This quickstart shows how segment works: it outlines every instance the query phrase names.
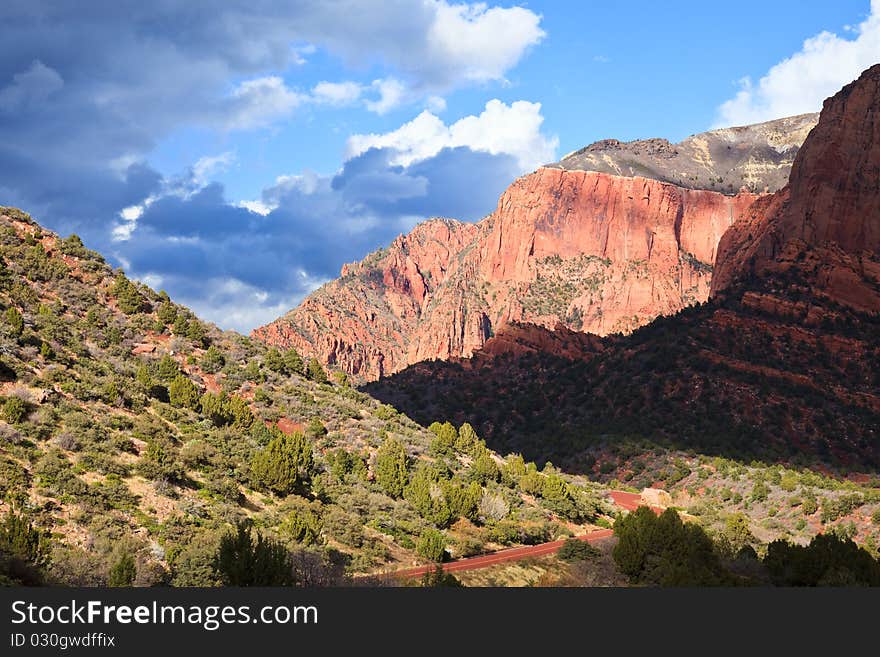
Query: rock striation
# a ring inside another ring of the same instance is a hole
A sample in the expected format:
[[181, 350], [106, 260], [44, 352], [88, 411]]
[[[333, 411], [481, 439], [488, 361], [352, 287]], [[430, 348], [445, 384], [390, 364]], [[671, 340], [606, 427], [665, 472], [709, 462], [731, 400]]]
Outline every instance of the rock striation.
[[468, 419], [500, 451], [516, 451], [572, 469], [585, 468], [584, 451], [589, 445], [641, 440], [744, 460], [752, 458], [877, 473], [880, 461], [880, 253], [880, 64], [825, 102], [819, 122], [798, 153], [788, 186], [753, 203], [720, 240], [710, 302], [657, 320], [627, 336], [610, 336], [578, 345], [566, 335], [504, 330], [468, 361], [418, 363], [364, 389], [419, 421]]
[[[374, 380], [424, 360], [468, 357], [508, 323], [517, 322], [603, 335], [630, 332], [654, 319], [708, 299], [718, 242], [731, 225], [749, 220], [753, 203], [764, 195], [748, 189], [700, 189], [698, 179], [682, 185], [671, 182], [686, 161], [715, 173], [725, 162], [731, 166], [751, 162], [751, 173], [761, 189], [774, 188], [778, 171], [787, 174], [792, 158], [815, 118], [807, 115], [750, 128], [738, 128], [695, 136], [667, 153], [667, 175], [659, 175], [660, 165], [639, 169], [645, 175], [630, 175], [637, 169], [590, 170], [591, 159], [570, 157], [517, 179], [502, 195], [494, 212], [475, 225], [447, 219], [431, 219], [360, 262], [343, 266], [341, 277], [323, 286], [285, 316], [254, 331], [252, 336], [279, 347], [291, 347], [362, 380]], [[617, 153], [643, 148], [614, 142]], [[708, 155], [692, 144], [707, 143]], [[602, 151], [590, 146], [591, 157]]]

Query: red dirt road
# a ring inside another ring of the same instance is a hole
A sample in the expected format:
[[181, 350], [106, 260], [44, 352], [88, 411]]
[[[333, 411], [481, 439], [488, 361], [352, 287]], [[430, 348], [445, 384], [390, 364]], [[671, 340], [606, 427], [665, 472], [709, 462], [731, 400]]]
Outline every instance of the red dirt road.
[[[564, 543], [564, 539], [532, 546], [528, 546], [508, 549], [485, 555], [439, 564], [445, 572], [453, 572], [480, 569], [501, 563], [542, 556], [557, 552]], [[435, 569], [437, 565], [433, 564], [389, 573], [396, 578], [405, 579], [421, 577]], [[592, 542], [612, 536], [614, 531], [607, 529], [602, 529], [594, 532], [576, 537], [577, 539]]]
[[[387, 573], [397, 579], [406, 579], [422, 577], [435, 569], [439, 565], [446, 572], [455, 572], [479, 569], [502, 563], [543, 556], [555, 553], [563, 546], [565, 540], [559, 540], [537, 545], [520, 547], [507, 549], [484, 555], [462, 559], [442, 564], [433, 564]], [[619, 491], [613, 491], [608, 494], [616, 505], [626, 510], [632, 511], [645, 504], [639, 494]], [[600, 529], [574, 538], [592, 543], [613, 536], [613, 529]], [[657, 514], [663, 510], [652, 507]]]

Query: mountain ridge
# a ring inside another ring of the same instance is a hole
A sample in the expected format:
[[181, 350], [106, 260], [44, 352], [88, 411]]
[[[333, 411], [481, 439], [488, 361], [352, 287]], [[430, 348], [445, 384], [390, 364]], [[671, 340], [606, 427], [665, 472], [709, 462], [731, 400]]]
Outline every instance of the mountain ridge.
[[[339, 278], [321, 287], [285, 316], [252, 332], [251, 336], [280, 347], [294, 347], [361, 380], [374, 380], [422, 360], [468, 357], [508, 322], [529, 322], [552, 328], [558, 325], [594, 334], [627, 333], [659, 316], [708, 299], [717, 244], [728, 227], [746, 216], [748, 209], [761, 195], [744, 188], [735, 192], [680, 186], [664, 180], [549, 165], [514, 181], [500, 198], [496, 210], [477, 224], [431, 219], [359, 263], [345, 264]], [[762, 129], [730, 129], [752, 135], [741, 139], [742, 161], [763, 161], [761, 153], [774, 152], [766, 170], [785, 171], [797, 148], [793, 145], [779, 151], [770, 145], [771, 138], [784, 141], [785, 127], [792, 131], [787, 139], [796, 143], [812, 125], [811, 114], [764, 124]]]
[[569, 170], [590, 170], [631, 177], [641, 176], [675, 184], [683, 188], [719, 191], [733, 195], [743, 187], [755, 193], [779, 191], [788, 181], [788, 172], [800, 145], [818, 121], [818, 113], [808, 113], [750, 125], [716, 129], [692, 135], [676, 144], [657, 138], [624, 142], [613, 139], [601, 140], [566, 155], [559, 161], [548, 166]]
[[529, 344], [555, 345], [553, 336], [535, 337], [540, 327], [530, 328], [528, 337], [497, 336], [472, 361], [424, 362], [365, 388], [418, 419], [427, 408], [434, 416], [452, 417], [466, 413], [497, 448], [513, 449], [575, 469], [585, 468], [584, 455], [598, 442], [639, 437], [705, 453], [836, 464], [845, 469], [880, 469], [880, 373], [871, 365], [880, 359], [880, 214], [876, 172], [880, 170], [880, 64], [825, 102], [819, 122], [797, 155], [790, 184], [773, 195], [760, 198], [725, 235], [718, 250], [719, 271], [710, 301], [658, 319], [627, 336], [611, 336], [578, 349], [565, 340], [566, 354], [527, 348]]

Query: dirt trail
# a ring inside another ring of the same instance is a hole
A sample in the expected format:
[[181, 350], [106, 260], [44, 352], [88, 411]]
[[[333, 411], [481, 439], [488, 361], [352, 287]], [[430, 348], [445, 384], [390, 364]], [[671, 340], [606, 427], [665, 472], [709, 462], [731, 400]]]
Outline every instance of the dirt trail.
[[[446, 572], [456, 572], [480, 569], [502, 563], [543, 556], [555, 553], [561, 548], [566, 540], [558, 540], [537, 545], [512, 548], [499, 551], [484, 555], [467, 558], [441, 564], [433, 564], [396, 571], [388, 574], [398, 579], [407, 579], [421, 577], [435, 569], [438, 565]], [[642, 498], [638, 493], [631, 493], [619, 491], [611, 491], [609, 495], [616, 505], [625, 510], [632, 511], [645, 504]], [[574, 538], [590, 543], [613, 537], [613, 529], [600, 529]], [[655, 507], [651, 507], [657, 514], [661, 513], [662, 509]]]

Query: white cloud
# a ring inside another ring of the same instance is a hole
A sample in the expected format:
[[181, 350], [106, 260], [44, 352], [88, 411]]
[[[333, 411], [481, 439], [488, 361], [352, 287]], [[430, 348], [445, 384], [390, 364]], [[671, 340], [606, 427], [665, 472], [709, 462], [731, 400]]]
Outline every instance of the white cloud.
[[143, 214], [145, 210], [159, 198], [158, 196], [150, 196], [145, 199], [139, 204], [126, 207], [117, 214], [120, 220], [111, 228], [111, 239], [115, 242], [124, 242], [129, 240], [137, 227], [137, 222]]
[[336, 106], [341, 106], [350, 105], [358, 100], [363, 92], [363, 88], [360, 84], [350, 81], [336, 83], [324, 81], [317, 83], [312, 90], [311, 96], [313, 101], [319, 104], [326, 104]]
[[211, 176], [226, 170], [236, 159], [235, 152], [228, 151], [215, 156], [206, 156], [199, 159], [192, 167], [192, 175], [194, 183], [198, 185], [205, 185]]
[[485, 3], [450, 5], [444, 0], [434, 3], [436, 14], [427, 36], [427, 56], [447, 69], [448, 74], [465, 80], [480, 82], [503, 79], [506, 72], [518, 62], [528, 47], [537, 44], [546, 34], [540, 27], [541, 16], [521, 7], [504, 8], [496, 7], [488, 8]]
[[244, 208], [253, 213], [265, 216], [272, 212], [278, 205], [268, 204], [258, 200], [243, 200], [233, 204], [238, 207]]
[[382, 115], [395, 108], [403, 102], [407, 93], [406, 87], [397, 79], [390, 77], [384, 79], [374, 80], [371, 86], [379, 94], [379, 98], [374, 101], [366, 101], [365, 106], [370, 111]]
[[282, 78], [275, 75], [243, 81], [233, 92], [228, 113], [224, 116], [227, 129], [246, 129], [266, 126], [275, 120], [287, 116], [297, 107], [303, 103], [305, 99], [302, 95], [287, 87]]
[[872, 0], [870, 14], [867, 19], [851, 31], [855, 38], [845, 38], [826, 31], [806, 40], [800, 51], [772, 67], [756, 84], [748, 77], [740, 81], [741, 89], [735, 96], [722, 104], [718, 111], [717, 126], [743, 125], [819, 110], [823, 100], [857, 77], [863, 70], [880, 61], [880, 0]]
[[346, 157], [351, 158], [373, 148], [390, 148], [399, 152], [393, 162], [404, 166], [434, 156], [442, 149], [464, 146], [476, 151], [513, 155], [524, 172], [555, 159], [559, 138], [546, 136], [540, 131], [543, 120], [540, 103], [517, 101], [508, 106], [496, 98], [488, 102], [480, 116], [467, 116], [448, 126], [434, 114], [427, 110], [396, 130], [382, 134], [354, 135], [348, 139]]
[[291, 60], [296, 66], [301, 66], [307, 63], [306, 55], [310, 55], [315, 53], [317, 49], [313, 44], [305, 44], [307, 45], [291, 48]]
[[[363, 85], [353, 81], [335, 82], [322, 81], [314, 86], [308, 100], [319, 105], [329, 105], [338, 107], [349, 106], [363, 99], [363, 105], [369, 111], [382, 115], [406, 102], [413, 100], [417, 97], [405, 84], [393, 77], [374, 80], [370, 85]], [[362, 98], [367, 93], [375, 94], [374, 98]], [[431, 99], [438, 99], [435, 95]]]
[[[213, 277], [204, 281], [205, 294], [197, 296], [177, 295], [175, 300], [193, 309], [198, 315], [227, 329], [235, 330], [245, 334], [255, 327], [269, 323], [300, 303], [307, 294], [327, 281], [313, 277], [301, 269], [297, 274], [298, 289], [303, 289], [301, 293], [278, 300], [270, 300], [270, 296], [265, 290], [232, 277], [224, 278]], [[150, 274], [140, 276], [132, 275], [137, 278], [144, 281], [154, 275]]]
[[0, 89], [0, 110], [11, 111], [20, 110], [44, 102], [50, 95], [64, 87], [64, 82], [60, 74], [55, 70], [45, 65], [40, 60], [34, 60], [28, 69], [14, 75], [12, 84]]
[[442, 96], [433, 95], [426, 98], [425, 105], [426, 109], [435, 114], [439, 114], [445, 111], [447, 107], [446, 101]]

